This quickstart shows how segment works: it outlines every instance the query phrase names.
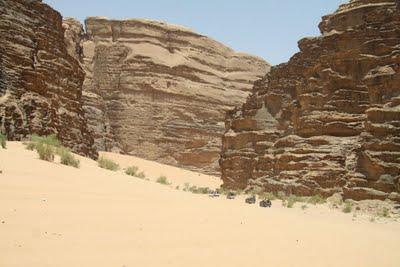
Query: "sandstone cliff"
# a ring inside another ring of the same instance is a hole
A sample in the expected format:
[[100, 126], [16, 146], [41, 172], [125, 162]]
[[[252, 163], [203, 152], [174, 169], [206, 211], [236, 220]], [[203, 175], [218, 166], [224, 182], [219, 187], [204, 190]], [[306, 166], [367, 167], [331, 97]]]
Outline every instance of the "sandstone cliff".
[[341, 6], [333, 15], [325, 16], [319, 25], [322, 35], [315, 38], [305, 38], [299, 42], [300, 52], [293, 56], [288, 63], [273, 67], [270, 73], [255, 84], [252, 94], [243, 106], [228, 113], [220, 163], [224, 185], [231, 188], [260, 187], [267, 191], [281, 191], [301, 195], [320, 194], [326, 196], [340, 191], [346, 198], [361, 199], [374, 198], [400, 200], [400, 4], [393, 0], [355, 0]]
[[[224, 126], [223, 122], [226, 111], [243, 102], [250, 93], [253, 82], [267, 73], [269, 65], [261, 59], [237, 52], [209, 38], [182, 27], [154, 21], [133, 19], [120, 21], [97, 17], [86, 19], [86, 33], [80, 42], [81, 50], [74, 45], [74, 41], [68, 41], [70, 50], [77, 58], [81, 57], [82, 64], [86, 72], [84, 91], [85, 108], [89, 125], [94, 134], [97, 149], [118, 151], [152, 160], [215, 174], [218, 170], [218, 162]], [[67, 39], [73, 40], [82, 36], [81, 28], [72, 20], [64, 20]]]
[[88, 130], [82, 106], [82, 85], [85, 74], [78, 61], [68, 54], [64, 41], [64, 34], [61, 15], [47, 5], [35, 0], [0, 0], [0, 131], [5, 133], [10, 140], [21, 140], [33, 133], [44, 135], [56, 133], [64, 145], [72, 148], [75, 152], [95, 158], [97, 154], [93, 145], [93, 139]]

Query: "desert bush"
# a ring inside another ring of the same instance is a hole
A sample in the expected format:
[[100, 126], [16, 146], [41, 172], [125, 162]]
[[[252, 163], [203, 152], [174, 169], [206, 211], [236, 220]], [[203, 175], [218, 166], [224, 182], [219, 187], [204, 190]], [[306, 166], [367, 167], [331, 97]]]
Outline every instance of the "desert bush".
[[139, 172], [137, 171], [140, 169], [136, 166], [132, 166], [128, 167], [125, 171], [125, 174], [136, 177], [141, 179], [145, 179], [146, 177], [146, 176], [143, 171]]
[[377, 215], [381, 217], [390, 217], [389, 213], [389, 209], [386, 207], [384, 207], [378, 211]]
[[60, 163], [64, 165], [71, 166], [77, 168], [79, 168], [80, 164], [80, 161], [74, 157], [74, 155], [68, 149], [64, 148], [65, 149], [60, 149], [59, 148], [58, 153], [60, 156]]
[[224, 187], [221, 187], [216, 190], [219, 194], [224, 195], [229, 195], [227, 194], [231, 191], [229, 189]]
[[54, 148], [51, 146], [47, 144], [40, 143], [35, 146], [37, 147], [35, 147], [40, 159], [43, 160], [52, 162], [53, 160], [54, 162]]
[[210, 188], [206, 187], [201, 187], [193, 186], [189, 188], [189, 191], [195, 194], [207, 194], [211, 191]]
[[167, 177], [162, 175], [162, 176], [159, 177], [156, 181], [157, 183], [165, 185], [169, 185], [170, 183], [168, 181]]
[[126, 167], [125, 174], [132, 176], [137, 176], [138, 169], [139, 168], [135, 166], [131, 166], [127, 168]]
[[276, 195], [279, 200], [286, 200], [287, 196], [283, 191], [279, 191]]
[[322, 204], [326, 203], [326, 199], [325, 199], [320, 195], [314, 195], [309, 198], [307, 202], [314, 205], [321, 204]]
[[141, 172], [140, 172], [135, 176], [141, 179], [145, 179], [146, 177], [145, 173], [143, 171]]
[[295, 203], [297, 202], [301, 202], [302, 200], [302, 198], [295, 195], [291, 195], [287, 197], [286, 202], [286, 207], [289, 208], [293, 208]]
[[345, 205], [342, 210], [344, 213], [351, 213], [353, 208], [353, 204], [351, 202], [347, 201], [346, 200]]
[[101, 168], [113, 171], [117, 171], [120, 168], [118, 164], [111, 160], [103, 157], [100, 157], [98, 160], [98, 166]]
[[42, 142], [47, 143], [45, 144], [51, 145], [55, 147], [57, 147], [61, 146], [61, 142], [60, 142], [55, 134], [50, 134], [52, 135], [49, 135], [43, 138]]
[[190, 184], [189, 183], [185, 183], [184, 186], [183, 191], [186, 191], [184, 192], [189, 191], [190, 187]]
[[261, 198], [272, 200], [278, 199], [277, 198], [277, 197], [274, 193], [270, 192], [266, 192], [262, 193], [258, 196]]
[[34, 151], [36, 148], [36, 143], [32, 142], [27, 143], [25, 144], [25, 148], [28, 150]]
[[61, 144], [61, 143], [57, 138], [55, 134], [54, 134], [47, 136], [41, 136], [34, 134], [31, 136], [31, 140], [30, 142], [25, 144], [26, 149], [31, 150], [35, 150], [37, 145], [39, 144], [43, 144], [51, 146], [55, 148], [55, 152], [60, 155], [62, 151], [58, 151], [59, 149], [63, 150], [65, 149]]
[[6, 149], [6, 143], [7, 139], [5, 135], [1, 133], [0, 134], [0, 146], [4, 149]]
[[304, 205], [301, 206], [302, 210], [304, 210], [308, 208], [308, 206], [304, 204]]
[[37, 143], [41, 143], [49, 145], [56, 147], [60, 147], [61, 146], [61, 142], [60, 142], [55, 134], [53, 134], [46, 136], [39, 136], [34, 134], [34, 135], [31, 136], [31, 141]]

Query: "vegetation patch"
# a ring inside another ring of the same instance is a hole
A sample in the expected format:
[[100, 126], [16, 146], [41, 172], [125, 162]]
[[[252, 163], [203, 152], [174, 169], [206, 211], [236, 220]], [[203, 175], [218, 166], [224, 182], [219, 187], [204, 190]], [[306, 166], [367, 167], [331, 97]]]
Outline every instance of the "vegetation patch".
[[113, 171], [116, 171], [120, 168], [118, 164], [111, 160], [104, 157], [100, 157], [98, 160], [98, 166], [101, 168]]
[[351, 213], [353, 209], [353, 203], [349, 201], [345, 201], [345, 205], [342, 210], [342, 212], [347, 213]]
[[146, 177], [145, 173], [142, 171], [138, 173], [137, 173], [136, 177], [140, 178], [141, 179], [145, 179]]
[[314, 205], [321, 204], [322, 204], [326, 203], [326, 199], [324, 198], [320, 195], [316, 195], [309, 197], [307, 202]]
[[6, 143], [7, 139], [5, 135], [1, 133], [0, 134], [0, 146], [4, 149], [8, 148], [7, 147], [7, 144]]
[[54, 157], [55, 153], [54, 148], [50, 145], [42, 143], [38, 143], [35, 147], [40, 159], [43, 160], [47, 161], [52, 162], [54, 161]]
[[162, 175], [162, 176], [159, 177], [156, 181], [157, 183], [165, 185], [170, 185], [170, 183], [167, 178], [167, 177]]
[[29, 142], [25, 144], [26, 149], [32, 151], [34, 151], [36, 148], [36, 143], [32, 142]]
[[377, 214], [379, 217], [383, 217], [387, 218], [390, 217], [389, 213], [389, 209], [386, 207], [381, 208], [380, 210], [378, 210]]
[[80, 161], [74, 157], [74, 156], [70, 151], [69, 149], [64, 148], [58, 150], [58, 154], [60, 155], [60, 162], [61, 164], [77, 168], [81, 167], [80, 166]]
[[276, 200], [277, 198], [277, 197], [274, 193], [270, 192], [263, 192], [265, 193], [261, 193], [259, 196], [260, 198], [272, 200]]
[[31, 142], [32, 142], [36, 144], [42, 143], [40, 144], [45, 144], [58, 148], [62, 146], [60, 142], [55, 134], [53, 134], [46, 136], [39, 136], [35, 134], [34, 133], [31, 137]]
[[193, 186], [189, 188], [189, 191], [195, 194], [209, 194], [211, 190], [209, 189], [211, 188], [205, 187], [201, 187]]
[[125, 174], [129, 175], [130, 176], [135, 176], [136, 178], [137, 174], [138, 170], [139, 170], [137, 166], [131, 166], [125, 169]]
[[130, 175], [128, 176], [133, 176], [141, 179], [145, 179], [146, 177], [146, 176], [143, 171], [139, 172], [139, 168], [136, 166], [131, 166], [125, 169], [125, 174]]

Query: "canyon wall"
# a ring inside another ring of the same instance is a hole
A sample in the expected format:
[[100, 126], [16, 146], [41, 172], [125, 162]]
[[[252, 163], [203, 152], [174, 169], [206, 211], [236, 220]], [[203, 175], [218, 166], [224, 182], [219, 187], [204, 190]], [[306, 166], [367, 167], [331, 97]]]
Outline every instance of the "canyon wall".
[[46, 4], [36, 0], [0, 0], [0, 131], [5, 133], [10, 140], [23, 140], [32, 134], [47, 135], [55, 133], [65, 146], [80, 154], [96, 158], [97, 153], [93, 145], [94, 141], [88, 129], [84, 114], [82, 96], [82, 86], [85, 74], [78, 61], [70, 55], [64, 42], [64, 34], [61, 15]]
[[[86, 33], [79, 27], [79, 23], [70, 19], [64, 20], [69, 50], [76, 58], [80, 58], [86, 73], [83, 96], [85, 102], [84, 107], [89, 125], [94, 134], [96, 148], [100, 150], [115, 151], [207, 173], [219, 173], [218, 159], [220, 155], [221, 137], [224, 131], [224, 119], [226, 111], [243, 102], [250, 93], [253, 82], [266, 74], [270, 67], [263, 59], [237, 52], [209, 38], [182, 27], [149, 20], [109, 20], [98, 16], [86, 19]], [[75, 45], [80, 38], [80, 47]]]
[[300, 52], [294, 55], [289, 62], [275, 67], [262, 79], [256, 82], [251, 95], [244, 105], [227, 113], [226, 126], [220, 163], [224, 185], [229, 188], [250, 188], [259, 187], [266, 191], [282, 191], [288, 194], [329, 196], [337, 192], [343, 194], [345, 198], [360, 199], [389, 199], [400, 201], [400, 16], [398, 0], [354, 0], [342, 6], [332, 15], [325, 16], [319, 26], [322, 35], [314, 38], [305, 38], [299, 42]]

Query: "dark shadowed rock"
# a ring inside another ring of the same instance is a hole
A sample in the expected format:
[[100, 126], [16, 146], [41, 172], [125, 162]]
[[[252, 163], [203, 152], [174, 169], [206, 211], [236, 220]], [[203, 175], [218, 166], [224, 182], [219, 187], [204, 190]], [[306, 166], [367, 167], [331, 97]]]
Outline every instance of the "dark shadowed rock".
[[55, 133], [65, 146], [80, 154], [96, 158], [97, 154], [93, 146], [93, 138], [88, 130], [82, 106], [82, 86], [85, 74], [78, 61], [69, 55], [64, 40], [64, 32], [62, 26], [62, 18], [59, 13], [40, 1], [12, 0], [0, 0], [0, 131], [5, 133], [10, 140], [22, 140], [32, 134], [47, 135]]

